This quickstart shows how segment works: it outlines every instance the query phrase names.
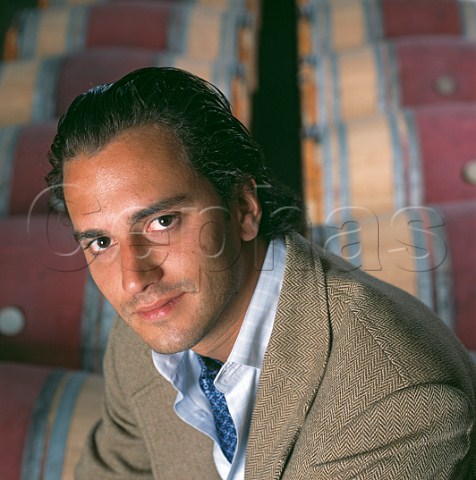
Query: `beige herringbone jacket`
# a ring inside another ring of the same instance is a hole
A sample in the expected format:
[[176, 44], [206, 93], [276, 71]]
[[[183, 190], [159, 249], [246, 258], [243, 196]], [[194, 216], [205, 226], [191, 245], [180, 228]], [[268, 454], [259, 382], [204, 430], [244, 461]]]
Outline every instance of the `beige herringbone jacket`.
[[[288, 250], [284, 282], [274, 328], [265, 358], [251, 426], [246, 463], [246, 479], [260, 480], [357, 479], [394, 480], [447, 479], [476, 479], [476, 442], [475, 415], [476, 375], [474, 365], [452, 334], [421, 304], [403, 292], [381, 283], [314, 247], [299, 236], [292, 236], [287, 242]], [[212, 458], [212, 444], [210, 440], [178, 419], [172, 409], [175, 392], [160, 376], [153, 366], [149, 349], [120, 321], [112, 331], [105, 363], [106, 397], [102, 422], [93, 431], [77, 471], [77, 478], [87, 480], [148, 478], [178, 480], [212, 480], [218, 477]]]

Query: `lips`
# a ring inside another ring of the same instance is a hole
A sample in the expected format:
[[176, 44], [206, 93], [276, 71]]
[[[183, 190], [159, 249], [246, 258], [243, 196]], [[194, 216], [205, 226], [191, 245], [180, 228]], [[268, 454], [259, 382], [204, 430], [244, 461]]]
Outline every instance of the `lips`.
[[162, 299], [151, 304], [138, 308], [136, 312], [140, 317], [146, 320], [151, 320], [158, 319], [165, 316], [169, 315], [179, 302], [184, 294], [182, 293], [179, 294], [166, 299]]

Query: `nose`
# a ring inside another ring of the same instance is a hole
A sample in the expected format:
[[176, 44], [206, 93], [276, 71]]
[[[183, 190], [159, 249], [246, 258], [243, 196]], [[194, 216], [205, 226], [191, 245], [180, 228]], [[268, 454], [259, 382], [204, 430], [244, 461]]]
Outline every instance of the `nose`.
[[160, 281], [163, 276], [162, 264], [164, 259], [167, 254], [162, 251], [160, 256], [151, 246], [146, 244], [140, 245], [130, 243], [121, 247], [121, 265], [122, 285], [124, 290], [131, 294], [137, 294], [143, 292], [150, 286]]

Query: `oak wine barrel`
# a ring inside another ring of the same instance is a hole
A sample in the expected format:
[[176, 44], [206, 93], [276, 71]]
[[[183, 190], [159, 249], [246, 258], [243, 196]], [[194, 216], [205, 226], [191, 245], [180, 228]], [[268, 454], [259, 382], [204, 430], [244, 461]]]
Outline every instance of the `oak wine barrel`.
[[476, 3], [465, 0], [300, 0], [298, 20], [298, 47], [301, 57], [317, 52], [321, 53], [356, 48], [387, 39], [417, 36], [441, 35], [446, 36], [459, 36], [476, 39]]
[[188, 57], [134, 48], [112, 48], [88, 50], [64, 56], [30, 60], [22, 60], [0, 64], [0, 126], [12, 125], [33, 122], [38, 122], [58, 117], [65, 112], [74, 98], [81, 93], [98, 84], [113, 82], [133, 70], [150, 66], [170, 66], [185, 69], [213, 83], [227, 96], [237, 117], [245, 123], [249, 124], [250, 106], [250, 94], [244, 78], [244, 73], [237, 62], [210, 62], [192, 59]]
[[34, 213], [46, 213], [48, 209], [48, 195], [42, 194], [46, 187], [44, 178], [51, 168], [47, 158], [48, 152], [53, 141], [57, 126], [57, 120], [48, 122], [7, 127], [0, 128], [0, 218], [7, 215], [28, 214], [32, 208]]
[[[189, 3], [222, 9], [226, 9], [235, 7], [243, 7], [252, 12], [257, 13], [260, 7], [260, 0], [166, 0], [170, 2], [181, 3]], [[57, 6], [74, 5], [84, 5], [99, 4], [105, 2], [105, 0], [37, 0], [38, 7], [43, 8], [49, 8]], [[152, 2], [163, 1], [165, 0], [148, 0]], [[109, 2], [118, 1], [124, 1], [122, 0], [108, 0]]]
[[80, 368], [90, 371], [101, 371], [102, 360], [109, 331], [116, 315], [112, 308], [99, 292], [89, 276], [85, 259], [73, 238], [71, 228], [54, 215], [11, 216], [0, 220], [0, 262], [2, 273], [0, 281], [0, 360], [31, 363], [72, 368]]
[[45, 479], [52, 480], [71, 479], [90, 429], [99, 418], [103, 394], [103, 381], [101, 376], [78, 371], [71, 371], [8, 363], [0, 363], [0, 389], [2, 396], [0, 415], [0, 478], [6, 480], [12, 479], [35, 480]]
[[156, 51], [165, 51], [207, 61], [226, 60], [237, 60], [248, 55], [239, 49], [249, 48], [240, 43], [240, 31], [253, 27], [250, 15], [242, 9], [218, 10], [191, 3], [156, 1], [100, 3], [92, 5], [57, 7], [45, 9], [23, 9], [13, 22], [7, 34], [8, 41], [5, 53], [5, 60], [23, 59], [71, 53], [89, 48], [118, 46], [144, 48]]
[[304, 124], [327, 124], [333, 121], [346, 120], [375, 113], [398, 107], [410, 107], [433, 104], [445, 104], [457, 102], [476, 103], [476, 42], [454, 37], [403, 38], [402, 39], [369, 45], [365, 47], [309, 57], [301, 62], [299, 70], [299, 82], [301, 94], [301, 106]]
[[351, 206], [367, 208], [377, 213], [407, 206], [428, 203], [443, 203], [476, 198], [476, 105], [453, 104], [392, 111], [309, 129], [302, 140], [302, 151], [304, 194], [311, 224], [319, 224], [334, 210]]

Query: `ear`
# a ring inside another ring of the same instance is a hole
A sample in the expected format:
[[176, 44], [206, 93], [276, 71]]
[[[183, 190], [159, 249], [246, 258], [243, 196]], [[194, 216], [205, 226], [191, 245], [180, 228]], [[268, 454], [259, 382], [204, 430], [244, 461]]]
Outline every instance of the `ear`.
[[238, 214], [238, 218], [242, 241], [250, 241], [254, 239], [258, 236], [259, 228], [262, 216], [262, 210], [260, 202], [257, 195], [257, 188], [255, 179], [252, 178], [242, 185], [237, 195]]

